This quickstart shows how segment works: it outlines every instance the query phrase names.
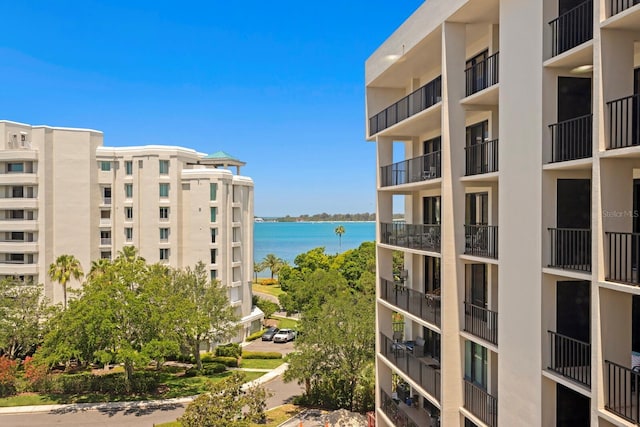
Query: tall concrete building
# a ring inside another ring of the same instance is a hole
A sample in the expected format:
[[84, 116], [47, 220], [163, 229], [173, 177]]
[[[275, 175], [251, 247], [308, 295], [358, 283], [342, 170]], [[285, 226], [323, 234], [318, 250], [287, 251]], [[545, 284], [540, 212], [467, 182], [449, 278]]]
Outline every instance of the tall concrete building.
[[[640, 120], [640, 6], [636, 0], [428, 0], [393, 33], [366, 61], [366, 133], [377, 149], [377, 372], [376, 405], [378, 426], [640, 426]], [[404, 254], [404, 267], [394, 269], [391, 256], [395, 250]], [[404, 213], [404, 220], [394, 220], [393, 213]]]
[[[62, 302], [62, 288], [47, 277], [48, 266], [62, 253], [77, 257], [86, 273], [90, 269], [92, 261], [102, 258], [113, 258], [124, 246], [133, 245], [149, 263], [161, 262], [175, 268], [193, 267], [198, 261], [204, 263], [212, 279], [218, 280], [228, 288], [228, 297], [243, 325], [237, 340], [261, 328], [262, 312], [252, 306], [251, 282], [253, 271], [253, 180], [239, 174], [244, 163], [223, 152], [206, 155], [187, 148], [171, 146], [103, 147], [103, 133], [93, 130], [35, 126], [0, 120], [0, 277], [16, 277], [28, 283], [43, 283], [46, 297], [55, 302]], [[70, 287], [81, 285], [75, 281]]]

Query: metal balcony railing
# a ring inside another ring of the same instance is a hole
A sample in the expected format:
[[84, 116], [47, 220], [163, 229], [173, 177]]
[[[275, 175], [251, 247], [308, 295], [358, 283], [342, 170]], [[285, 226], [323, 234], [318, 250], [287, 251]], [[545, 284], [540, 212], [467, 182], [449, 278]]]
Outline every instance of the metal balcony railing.
[[640, 3], [640, 0], [610, 0], [610, 16], [613, 16], [631, 7]]
[[465, 301], [464, 303], [465, 317], [465, 321], [464, 330], [482, 339], [496, 345], [498, 344], [498, 313]]
[[640, 282], [638, 271], [640, 267], [640, 233], [605, 232], [605, 239], [606, 251], [608, 256], [605, 280], [639, 286]]
[[583, 342], [552, 331], [548, 331], [550, 346], [550, 364], [548, 369], [568, 378], [578, 382], [588, 387], [591, 387], [591, 348], [589, 343]]
[[552, 137], [552, 162], [559, 162], [587, 158], [592, 156], [592, 143], [593, 139], [592, 114], [591, 114], [549, 125]]
[[441, 177], [441, 152], [438, 151], [414, 158], [381, 167], [381, 186], [384, 187], [424, 181]]
[[111, 245], [112, 241], [112, 239], [110, 238], [101, 238], [100, 240], [100, 244], [103, 245]]
[[551, 244], [551, 259], [548, 267], [588, 272], [591, 272], [591, 229], [549, 228]]
[[496, 259], [498, 258], [498, 226], [486, 225], [465, 225], [465, 254]]
[[609, 140], [608, 149], [615, 149], [640, 145], [640, 93], [607, 102], [609, 118]]
[[631, 369], [607, 360], [605, 360], [605, 409], [627, 420], [640, 425], [640, 370], [636, 367]]
[[393, 305], [422, 319], [435, 325], [440, 326], [441, 322], [441, 313], [440, 308], [441, 304], [439, 292], [435, 293], [426, 294], [412, 289], [408, 289], [402, 285], [385, 279], [381, 279], [381, 298]]
[[588, 0], [564, 13], [549, 23], [552, 33], [552, 56], [556, 56], [577, 46], [593, 38], [593, 0]]
[[439, 400], [441, 396], [441, 380], [439, 364], [429, 363], [425, 358], [419, 357], [415, 354], [421, 351], [415, 344], [408, 346], [404, 343], [396, 341], [380, 333], [381, 345], [381, 353], [401, 371], [406, 374], [432, 396]]
[[498, 139], [487, 140], [478, 144], [465, 147], [465, 157], [466, 161], [465, 174], [467, 176], [489, 173], [498, 171]]
[[387, 393], [380, 389], [381, 397], [381, 408], [387, 417], [394, 422], [395, 426], [400, 427], [421, 427], [413, 421], [399, 406]]
[[381, 243], [402, 247], [427, 251], [436, 252], [440, 251], [440, 224], [417, 224], [395, 223], [381, 223]]
[[441, 98], [441, 77], [439, 76], [410, 94], [373, 116], [369, 120], [369, 135], [371, 136], [408, 118], [440, 102]]
[[497, 426], [498, 414], [498, 410], [497, 399], [482, 388], [465, 379], [464, 382], [464, 407], [489, 426], [493, 427]]
[[499, 53], [497, 52], [483, 60], [473, 65], [465, 70], [466, 88], [466, 96], [469, 96], [480, 91], [485, 89], [498, 83], [499, 79]]
[[111, 205], [112, 201], [112, 198], [110, 197], [103, 197], [103, 205]]

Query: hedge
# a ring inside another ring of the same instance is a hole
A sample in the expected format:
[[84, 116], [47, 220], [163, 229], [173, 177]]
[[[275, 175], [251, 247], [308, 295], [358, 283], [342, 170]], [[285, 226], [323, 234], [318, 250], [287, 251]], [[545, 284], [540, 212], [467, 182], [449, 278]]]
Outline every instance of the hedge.
[[282, 358], [282, 354], [278, 352], [269, 352], [249, 351], [243, 351], [242, 356], [243, 359], [280, 359]]
[[217, 363], [209, 363], [203, 366], [203, 370], [199, 370], [195, 368], [190, 368], [186, 370], [184, 376], [187, 377], [192, 377], [202, 375], [208, 376], [218, 374], [223, 372], [227, 369], [223, 364]]
[[217, 346], [215, 350], [215, 355], [222, 357], [232, 357], [236, 358], [240, 357], [242, 351], [240, 345], [236, 343], [230, 343], [225, 345]]
[[225, 366], [230, 367], [238, 367], [238, 359], [234, 357], [225, 357], [219, 356], [221, 357], [215, 357], [211, 359], [211, 362], [214, 362], [222, 364]]
[[246, 341], [253, 341], [257, 339], [262, 337], [262, 336], [266, 331], [268, 329], [263, 329], [261, 330], [256, 332], [248, 336], [245, 340]]
[[[64, 374], [53, 376], [47, 381], [43, 385], [42, 389], [36, 391], [58, 394], [80, 394], [93, 393], [116, 394], [124, 394], [126, 391], [125, 373], [114, 373], [102, 375], [96, 375], [87, 372], [78, 374]], [[160, 377], [158, 373], [154, 372], [135, 372], [132, 377], [130, 383], [130, 391], [133, 393], [150, 393], [155, 391], [160, 381]]]

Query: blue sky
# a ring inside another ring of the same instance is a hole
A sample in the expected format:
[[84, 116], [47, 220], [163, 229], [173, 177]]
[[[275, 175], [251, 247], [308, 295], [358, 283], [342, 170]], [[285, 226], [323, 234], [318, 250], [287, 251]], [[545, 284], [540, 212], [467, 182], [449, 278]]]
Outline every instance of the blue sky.
[[255, 214], [264, 216], [375, 211], [375, 145], [364, 141], [364, 60], [421, 4], [423, 0], [293, 1], [224, 1], [192, 2], [93, 0], [57, 2], [38, 0], [3, 3], [4, 28], [0, 43], [0, 119], [55, 126], [94, 128], [104, 132], [106, 146], [159, 144], [184, 146], [208, 153], [224, 150], [248, 163], [242, 172], [255, 180]]

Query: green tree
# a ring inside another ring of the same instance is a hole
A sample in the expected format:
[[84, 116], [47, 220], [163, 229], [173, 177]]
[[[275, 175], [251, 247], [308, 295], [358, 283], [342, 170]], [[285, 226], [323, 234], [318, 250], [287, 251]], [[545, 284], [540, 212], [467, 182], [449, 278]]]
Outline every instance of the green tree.
[[237, 318], [227, 296], [227, 290], [217, 281], [209, 279], [203, 263], [198, 263], [194, 269], [188, 268], [174, 272], [172, 283], [174, 293], [180, 297], [179, 318], [175, 326], [177, 332], [181, 338], [182, 343], [192, 351], [196, 359], [197, 368], [202, 370], [202, 364], [200, 356], [200, 347], [203, 342], [210, 341], [218, 343], [226, 341], [232, 337], [237, 331]]
[[254, 262], [253, 266], [254, 278], [254, 283], [257, 283], [258, 281], [258, 273], [262, 272], [265, 268], [264, 264], [261, 262]]
[[338, 235], [339, 239], [339, 247], [341, 250], [341, 238], [342, 236], [345, 232], [346, 231], [344, 226], [340, 225], [335, 228], [335, 234]]
[[253, 423], [259, 423], [264, 422], [265, 416], [266, 400], [269, 394], [262, 386], [249, 387], [243, 390], [244, 374], [236, 371], [222, 381], [215, 383], [210, 383], [208, 392], [201, 395], [188, 405], [183, 416], [178, 419], [183, 427], [248, 427]]
[[274, 279], [274, 275], [276, 275], [280, 269], [284, 265], [284, 261], [280, 258], [279, 258], [274, 254], [267, 254], [263, 260], [262, 265], [266, 268], [270, 270], [271, 275], [271, 279]]
[[88, 272], [87, 278], [91, 279], [106, 273], [111, 265], [111, 260], [106, 258], [100, 258], [100, 259], [92, 261], [89, 273]]
[[72, 255], [63, 254], [58, 257], [55, 262], [50, 265], [48, 273], [50, 279], [57, 282], [63, 287], [63, 306], [65, 310], [67, 307], [67, 284], [71, 278], [79, 280], [83, 277], [83, 272], [79, 261]]
[[269, 318], [279, 309], [279, 305], [276, 303], [260, 297], [254, 295], [254, 305], [258, 307], [264, 314], [264, 318]]
[[289, 313], [300, 312], [304, 312], [322, 306], [328, 297], [346, 289], [347, 289], [347, 283], [337, 270], [332, 270], [326, 271], [322, 270], [315, 271], [306, 273], [301, 280], [295, 280], [289, 283], [289, 289], [286, 294], [281, 294], [279, 297], [280, 306]]

